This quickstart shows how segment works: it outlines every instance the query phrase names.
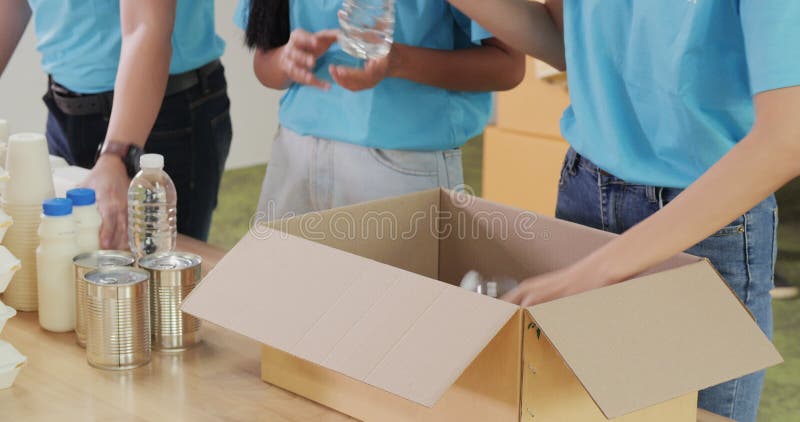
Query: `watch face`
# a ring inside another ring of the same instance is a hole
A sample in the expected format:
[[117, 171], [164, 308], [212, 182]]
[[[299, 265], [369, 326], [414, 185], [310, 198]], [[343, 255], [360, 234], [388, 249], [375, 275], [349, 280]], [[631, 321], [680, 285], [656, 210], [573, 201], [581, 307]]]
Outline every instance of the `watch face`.
[[142, 149], [134, 145], [130, 145], [128, 151], [126, 163], [131, 171], [135, 174], [140, 170], [140, 158], [143, 153]]

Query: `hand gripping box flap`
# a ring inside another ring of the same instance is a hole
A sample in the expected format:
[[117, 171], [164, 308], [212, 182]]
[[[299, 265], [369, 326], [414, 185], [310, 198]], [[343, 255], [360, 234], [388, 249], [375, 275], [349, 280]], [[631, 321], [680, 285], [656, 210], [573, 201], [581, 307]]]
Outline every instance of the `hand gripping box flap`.
[[754, 372], [781, 362], [781, 357], [730, 289], [706, 260], [685, 266], [528, 308], [532, 316], [606, 416], [613, 418]]
[[191, 294], [182, 308], [186, 312], [308, 361], [428, 407], [434, 404], [517, 311], [516, 306], [475, 294], [447, 284], [336, 249], [270, 229], [263, 229], [259, 237], [249, 234], [230, 251]]

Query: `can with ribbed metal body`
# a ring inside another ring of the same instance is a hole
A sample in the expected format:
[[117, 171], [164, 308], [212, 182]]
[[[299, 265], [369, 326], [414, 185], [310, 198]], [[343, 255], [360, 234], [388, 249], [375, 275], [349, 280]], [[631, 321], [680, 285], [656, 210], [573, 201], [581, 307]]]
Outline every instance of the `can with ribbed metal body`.
[[112, 250], [102, 250], [100, 251], [88, 252], [76, 256], [73, 260], [75, 279], [76, 323], [75, 331], [77, 343], [82, 347], [86, 347], [86, 283], [84, 276], [89, 272], [103, 267], [114, 266], [132, 266], [135, 260], [131, 252]]
[[104, 267], [87, 273], [84, 278], [87, 284], [86, 300], [87, 304], [87, 358], [90, 365], [104, 369], [121, 370], [135, 368], [147, 364], [151, 357], [151, 344], [149, 294], [149, 273], [140, 269], [129, 267]]
[[181, 311], [183, 301], [199, 282], [201, 278], [201, 266], [202, 260], [200, 256], [188, 253], [176, 252], [161, 252], [141, 258], [138, 263], [139, 267], [150, 273], [151, 296], [151, 307], [153, 342], [154, 349], [165, 351], [181, 351], [197, 343], [199, 339], [200, 320]]

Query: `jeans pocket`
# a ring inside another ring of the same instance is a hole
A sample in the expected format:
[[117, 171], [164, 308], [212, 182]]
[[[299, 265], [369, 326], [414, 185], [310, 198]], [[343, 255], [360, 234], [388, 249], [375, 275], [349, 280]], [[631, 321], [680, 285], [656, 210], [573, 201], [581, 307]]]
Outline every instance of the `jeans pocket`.
[[431, 151], [416, 151], [394, 150], [369, 148], [370, 155], [381, 165], [395, 172], [413, 176], [430, 177], [437, 176], [439, 172], [439, 165], [436, 153]]
[[730, 225], [726, 226], [714, 233], [711, 237], [721, 237], [735, 235], [743, 235], [745, 232], [745, 227], [743, 217], [741, 217]]

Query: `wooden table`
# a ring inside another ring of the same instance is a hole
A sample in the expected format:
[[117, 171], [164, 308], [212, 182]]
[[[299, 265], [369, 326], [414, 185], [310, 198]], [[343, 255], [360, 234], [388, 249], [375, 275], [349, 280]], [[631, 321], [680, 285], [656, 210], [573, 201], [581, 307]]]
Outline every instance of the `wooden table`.
[[[203, 342], [190, 350], [176, 354], [154, 353], [151, 364], [133, 371], [117, 372], [94, 369], [86, 363], [85, 350], [76, 345], [74, 333], [55, 334], [44, 331], [39, 327], [36, 313], [20, 312], [17, 317], [9, 320], [1, 336], [29, 358], [12, 389], [0, 390], [0, 420], [5, 421], [171, 421], [189, 420], [194, 421], [226, 420], [247, 421], [346, 421], [352, 419], [312, 402], [265, 383], [260, 378], [260, 349], [258, 343], [211, 324], [204, 324], [202, 330]], [[180, 238], [179, 250], [200, 254], [204, 259], [204, 271], [213, 267], [223, 255], [222, 251], [203, 243], [186, 238]]]
[[[260, 378], [260, 349], [258, 343], [209, 323], [203, 326], [202, 343], [192, 349], [176, 354], [154, 353], [151, 363], [145, 367], [123, 372], [106, 371], [92, 368], [86, 362], [85, 350], [76, 345], [74, 333], [62, 334], [49, 333], [39, 327], [36, 313], [20, 313], [8, 322], [1, 336], [29, 358], [12, 389], [0, 390], [0, 420], [5, 421], [173, 421], [209, 421], [213, 420], [285, 422], [292, 421], [351, 421], [348, 417], [298, 396], [262, 382]], [[221, 259], [223, 252], [204, 243], [183, 237], [179, 241], [179, 250], [196, 253], [204, 258], [204, 272], [210, 269]], [[701, 414], [697, 422], [715, 422], [719, 420], [708, 414]]]

